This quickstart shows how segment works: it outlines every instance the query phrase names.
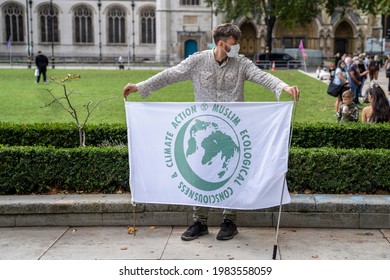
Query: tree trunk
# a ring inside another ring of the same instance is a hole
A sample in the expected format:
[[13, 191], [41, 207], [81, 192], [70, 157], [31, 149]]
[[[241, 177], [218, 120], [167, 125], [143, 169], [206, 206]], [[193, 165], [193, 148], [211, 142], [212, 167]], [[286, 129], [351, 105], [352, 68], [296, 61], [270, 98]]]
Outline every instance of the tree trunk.
[[85, 145], [85, 140], [86, 136], [85, 132], [84, 127], [79, 127], [79, 135], [80, 147], [83, 147], [84, 149]]
[[266, 40], [266, 49], [268, 49], [268, 52], [271, 53], [272, 51], [272, 34], [274, 26], [276, 21], [276, 17], [275, 16], [271, 16], [267, 15], [266, 20], [267, 29]]

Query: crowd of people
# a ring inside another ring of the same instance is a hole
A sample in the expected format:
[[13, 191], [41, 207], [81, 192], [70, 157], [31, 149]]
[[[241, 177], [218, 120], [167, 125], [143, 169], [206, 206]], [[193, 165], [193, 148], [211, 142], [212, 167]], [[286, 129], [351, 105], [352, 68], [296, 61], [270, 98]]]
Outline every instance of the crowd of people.
[[[384, 67], [385, 73], [390, 67], [390, 55], [387, 56], [384, 64], [378, 55], [368, 56], [363, 53], [358, 55], [352, 56], [345, 54], [342, 56], [336, 52], [334, 64], [332, 63], [329, 70], [330, 78], [330, 82], [340, 87], [339, 88], [335, 104], [335, 114], [340, 122], [357, 122], [359, 119], [359, 109], [364, 105], [360, 103], [359, 98], [363, 97], [363, 102], [370, 104], [362, 109], [361, 123], [367, 123], [390, 122], [390, 105], [388, 97], [383, 89], [377, 82], [380, 70]], [[366, 91], [362, 93], [363, 87], [366, 82], [370, 83]], [[387, 95], [390, 95], [390, 77], [386, 76], [389, 80], [388, 85]]]

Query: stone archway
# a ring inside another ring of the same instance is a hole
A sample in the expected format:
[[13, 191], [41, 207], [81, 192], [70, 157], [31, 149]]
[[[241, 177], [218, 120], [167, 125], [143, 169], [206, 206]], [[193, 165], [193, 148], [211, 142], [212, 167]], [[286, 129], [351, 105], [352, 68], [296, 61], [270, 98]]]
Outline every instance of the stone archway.
[[346, 21], [342, 21], [336, 28], [335, 30], [334, 41], [334, 53], [335, 53], [339, 52], [340, 54], [349, 53], [349, 54], [354, 52], [355, 46], [353, 38], [353, 30], [350, 24]]
[[301, 40], [302, 40], [306, 49], [319, 49], [318, 42], [318, 30], [316, 22], [314, 20], [306, 25], [297, 24], [294, 28], [290, 28], [286, 26], [281, 22], [276, 22], [273, 33], [273, 48], [285, 49], [286, 48], [298, 48]]
[[241, 35], [240, 44], [240, 53], [251, 59], [253, 58], [256, 52], [258, 52], [256, 41], [256, 30], [252, 23], [247, 22], [243, 24], [242, 24], [240, 28], [242, 36]]

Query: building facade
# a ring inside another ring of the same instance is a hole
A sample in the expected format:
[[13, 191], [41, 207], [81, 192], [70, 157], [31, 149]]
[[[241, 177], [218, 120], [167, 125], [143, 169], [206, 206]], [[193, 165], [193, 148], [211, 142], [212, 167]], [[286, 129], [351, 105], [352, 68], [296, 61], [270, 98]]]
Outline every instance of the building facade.
[[[162, 63], [177, 62], [196, 51], [210, 48], [212, 43], [211, 30], [224, 20], [223, 15], [214, 15], [211, 7], [207, 7], [203, 0], [117, 0], [3, 0], [0, 4], [0, 57], [4, 62], [12, 53], [12, 58], [19, 61], [27, 61], [35, 56], [36, 52], [40, 50], [57, 63], [69, 61], [104, 62], [111, 62], [120, 56], [129, 62], [154, 61]], [[308, 26], [297, 26], [291, 31], [278, 21], [273, 31], [273, 49], [296, 49], [301, 39], [304, 43], [305, 48], [321, 51], [324, 56], [338, 52], [355, 53], [367, 51], [367, 39], [372, 38], [379, 40], [386, 36], [385, 27], [390, 28], [389, 19], [378, 16], [368, 16], [349, 9], [343, 16], [340, 11], [328, 16], [324, 11]], [[247, 21], [243, 18], [235, 22], [242, 29], [241, 52], [250, 58], [256, 53], [265, 51], [266, 26]]]

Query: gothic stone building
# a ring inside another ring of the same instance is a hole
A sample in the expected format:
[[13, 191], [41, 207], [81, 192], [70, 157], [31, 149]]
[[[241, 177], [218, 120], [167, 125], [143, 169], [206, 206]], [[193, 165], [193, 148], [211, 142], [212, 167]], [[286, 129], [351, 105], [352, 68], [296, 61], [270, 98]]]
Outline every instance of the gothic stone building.
[[[203, 0], [115, 0], [3, 0], [0, 4], [0, 57], [3, 62], [9, 57], [20, 62], [26, 61], [40, 50], [58, 63], [69, 61], [111, 62], [121, 55], [128, 62], [153, 61], [164, 63], [179, 61], [196, 51], [210, 48], [212, 43], [211, 32], [212, 28], [223, 22], [223, 15], [214, 15], [212, 8], [206, 6]], [[296, 49], [301, 39], [306, 49], [321, 51], [323, 56], [332, 55], [336, 52], [347, 53], [357, 53], [367, 51], [366, 42], [368, 38], [380, 39], [386, 35], [383, 31], [389, 20], [379, 16], [368, 16], [349, 9], [343, 16], [339, 11], [330, 16], [323, 12], [314, 19], [311, 24], [304, 26], [297, 26], [291, 31], [278, 21], [272, 33], [274, 49]], [[266, 27], [249, 21], [239, 19], [235, 22], [242, 29], [241, 52], [251, 58], [256, 53], [265, 51]]]

